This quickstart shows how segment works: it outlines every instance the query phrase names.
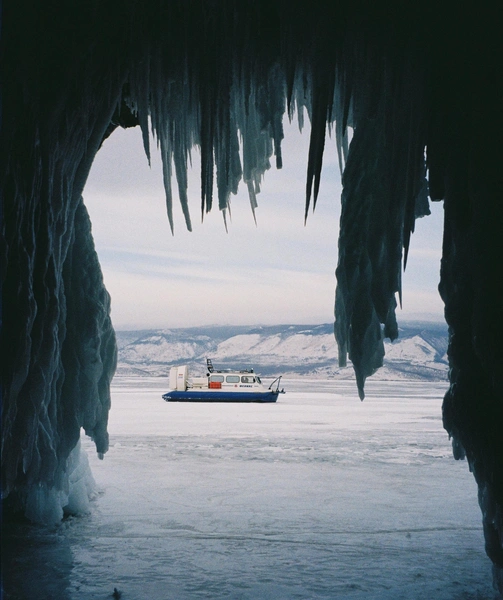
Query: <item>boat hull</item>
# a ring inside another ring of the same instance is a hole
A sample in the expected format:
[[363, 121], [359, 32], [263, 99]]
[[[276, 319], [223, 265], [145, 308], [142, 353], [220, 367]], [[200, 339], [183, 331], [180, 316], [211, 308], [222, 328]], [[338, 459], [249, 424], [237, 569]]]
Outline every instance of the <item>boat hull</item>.
[[172, 402], [227, 402], [250, 403], [269, 403], [276, 402], [279, 393], [275, 391], [259, 392], [230, 392], [217, 390], [213, 391], [182, 391], [172, 390], [162, 396], [164, 400]]

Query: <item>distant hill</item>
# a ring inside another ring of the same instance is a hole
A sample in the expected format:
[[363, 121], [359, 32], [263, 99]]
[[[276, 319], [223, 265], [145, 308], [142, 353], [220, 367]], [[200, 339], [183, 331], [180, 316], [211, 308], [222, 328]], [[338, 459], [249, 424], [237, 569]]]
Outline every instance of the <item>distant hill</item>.
[[[241, 326], [224, 326], [116, 332], [119, 350], [117, 375], [167, 376], [171, 366], [188, 364], [191, 374], [201, 374], [205, 372], [206, 357], [211, 358], [216, 368], [251, 367], [264, 376], [306, 377], [348, 379], [354, 378], [352, 367], [338, 368], [337, 347], [333, 332], [333, 324], [316, 325], [284, 325], [253, 327]], [[384, 367], [373, 376], [378, 379], [413, 379], [438, 381], [447, 379], [447, 325], [434, 323], [410, 322], [401, 325], [398, 339], [392, 343], [385, 341], [385, 352]]]

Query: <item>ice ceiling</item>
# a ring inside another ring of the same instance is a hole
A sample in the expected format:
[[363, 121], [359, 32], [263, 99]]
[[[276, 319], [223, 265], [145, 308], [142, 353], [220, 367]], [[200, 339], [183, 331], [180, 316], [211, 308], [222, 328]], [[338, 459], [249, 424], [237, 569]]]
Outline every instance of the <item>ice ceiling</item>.
[[[428, 213], [428, 198], [445, 201], [445, 225], [440, 289], [450, 330], [450, 384], [442, 413], [457, 458], [465, 455], [477, 481], [488, 554], [495, 565], [495, 579], [503, 589], [503, 540], [502, 269], [502, 151], [503, 129], [499, 11], [460, 9], [450, 12], [414, 4], [312, 1], [293, 4], [284, 0], [125, 0], [120, 3], [93, 0], [43, 3], [32, 0], [10, 0], [3, 9], [1, 182], [3, 198], [2, 275], [3, 324], [2, 489], [7, 502], [35, 520], [49, 520], [70, 500], [69, 457], [77, 443], [81, 426], [95, 440], [98, 453], [106, 453], [109, 385], [115, 366], [115, 341], [109, 315], [109, 297], [103, 285], [82, 193], [91, 164], [104, 138], [118, 126], [141, 126], [147, 156], [150, 127], [159, 143], [163, 159], [168, 218], [171, 222], [172, 168], [189, 229], [186, 171], [192, 147], [201, 152], [201, 212], [212, 209], [215, 172], [218, 208], [223, 211], [241, 179], [247, 184], [253, 208], [262, 176], [272, 160], [281, 167], [282, 117], [304, 108], [312, 124], [306, 187], [306, 212], [318, 192], [327, 124], [333, 128], [343, 171], [342, 211], [336, 298], [336, 334], [342, 364], [350, 356], [362, 397], [365, 379], [383, 362], [382, 337], [396, 337], [395, 300], [415, 218]], [[347, 127], [355, 131], [348, 148]]]

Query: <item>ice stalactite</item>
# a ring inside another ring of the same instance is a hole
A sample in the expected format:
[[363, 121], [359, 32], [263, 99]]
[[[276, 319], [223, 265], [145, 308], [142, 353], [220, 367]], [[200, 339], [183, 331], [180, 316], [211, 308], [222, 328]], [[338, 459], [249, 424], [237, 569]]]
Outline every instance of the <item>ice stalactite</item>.
[[406, 259], [410, 237], [414, 229], [415, 219], [429, 214], [424, 155], [425, 133], [422, 70], [413, 71], [406, 63], [401, 69], [410, 71], [408, 77], [397, 83], [394, 74], [384, 66], [381, 70], [371, 63], [366, 73], [364, 64], [360, 65], [359, 73], [364, 72], [363, 82], [357, 79], [354, 83], [353, 109], [359, 115], [343, 173], [343, 187], [339, 245], [339, 259], [336, 272], [338, 283], [335, 308], [335, 330], [339, 348], [339, 364], [345, 366], [348, 353], [354, 367], [360, 396], [363, 400], [365, 379], [381, 366], [384, 356], [383, 337], [394, 339], [399, 335], [395, 313], [397, 294], [401, 300], [401, 278], [404, 250]]
[[[225, 216], [240, 179], [245, 180], [254, 212], [263, 175], [273, 159], [281, 167], [282, 118], [297, 111], [300, 127], [306, 112], [312, 125], [306, 187], [306, 213], [317, 200], [327, 127], [334, 128], [344, 183], [337, 275], [336, 328], [341, 363], [351, 357], [362, 398], [365, 380], [383, 361], [382, 336], [396, 337], [395, 299], [401, 295], [401, 274], [416, 216], [428, 214], [425, 174], [431, 199], [446, 201], [441, 289], [450, 331], [451, 386], [444, 402], [444, 422], [458, 457], [466, 453], [479, 487], [489, 556], [501, 574], [503, 499], [501, 376], [500, 272], [492, 265], [501, 252], [501, 176], [502, 152], [500, 15], [456, 7], [456, 18], [420, 4], [386, 10], [384, 3], [312, 2], [293, 6], [285, 0], [169, 0], [113, 3], [99, 2], [41, 4], [32, 0], [5, 3], [2, 40], [3, 110], [1, 181], [4, 200], [3, 345], [10, 350], [3, 366], [4, 403], [3, 408], [2, 483], [5, 495], [22, 494], [30, 487], [61, 491], [68, 460], [81, 426], [95, 439], [99, 453], [105, 452], [108, 385], [113, 369], [114, 345], [107, 304], [81, 200], [85, 180], [101, 141], [117, 126], [140, 125], [148, 160], [151, 131], [161, 148], [168, 218], [174, 228], [172, 178], [174, 171], [186, 224], [190, 229], [186, 172], [194, 146], [201, 153], [201, 214], [218, 204]], [[86, 284], [76, 273], [87, 272]]]

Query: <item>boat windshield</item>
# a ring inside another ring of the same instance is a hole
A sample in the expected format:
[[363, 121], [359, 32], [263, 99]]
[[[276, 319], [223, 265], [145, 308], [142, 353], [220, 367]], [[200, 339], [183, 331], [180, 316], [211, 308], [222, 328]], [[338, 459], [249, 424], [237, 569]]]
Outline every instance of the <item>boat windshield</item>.
[[260, 378], [258, 375], [256, 378], [256, 381], [260, 384], [262, 383]]

